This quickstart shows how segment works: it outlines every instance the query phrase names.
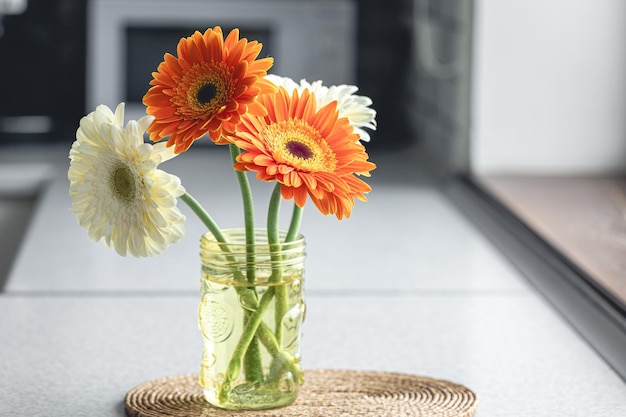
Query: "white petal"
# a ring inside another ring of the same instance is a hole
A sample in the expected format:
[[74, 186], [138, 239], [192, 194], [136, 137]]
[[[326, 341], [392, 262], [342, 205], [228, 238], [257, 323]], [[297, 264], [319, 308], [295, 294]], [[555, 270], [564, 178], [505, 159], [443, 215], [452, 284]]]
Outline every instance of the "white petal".
[[120, 126], [124, 126], [124, 116], [125, 104], [126, 103], [123, 102], [119, 103], [115, 110], [114, 121], [114, 123]]
[[139, 126], [142, 133], [142, 134], [146, 131], [155, 118], [155, 117], [151, 115], [147, 115], [142, 117], [136, 122], [140, 125]]
[[160, 142], [153, 145], [153, 154], [160, 156], [160, 162], [164, 162], [173, 158], [178, 155], [174, 153], [174, 147], [172, 146], [168, 147], [166, 142]]

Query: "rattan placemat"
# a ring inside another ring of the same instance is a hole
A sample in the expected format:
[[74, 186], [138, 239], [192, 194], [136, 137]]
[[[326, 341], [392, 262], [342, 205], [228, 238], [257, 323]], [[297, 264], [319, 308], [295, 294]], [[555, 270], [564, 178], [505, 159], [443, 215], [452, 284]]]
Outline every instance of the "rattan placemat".
[[283, 416], [287, 417], [340, 416], [410, 416], [433, 417], [468, 417], [474, 414], [478, 406], [477, 396], [469, 389], [461, 385], [442, 380], [399, 373], [339, 370], [306, 370], [305, 375], [305, 382], [295, 403], [289, 406], [272, 410], [237, 412], [214, 408], [206, 404], [196, 375], [183, 375], [163, 378], [144, 383], [129, 391], [125, 399], [126, 413], [131, 417], [154, 417], [169, 416], [173, 417], [248, 416]]

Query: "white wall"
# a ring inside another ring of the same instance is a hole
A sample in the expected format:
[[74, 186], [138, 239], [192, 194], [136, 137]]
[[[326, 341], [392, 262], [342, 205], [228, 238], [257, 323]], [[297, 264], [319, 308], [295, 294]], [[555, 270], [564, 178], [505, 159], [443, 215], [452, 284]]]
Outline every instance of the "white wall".
[[471, 156], [473, 170], [480, 173], [593, 174], [626, 169], [626, 0], [475, 0], [475, 8]]

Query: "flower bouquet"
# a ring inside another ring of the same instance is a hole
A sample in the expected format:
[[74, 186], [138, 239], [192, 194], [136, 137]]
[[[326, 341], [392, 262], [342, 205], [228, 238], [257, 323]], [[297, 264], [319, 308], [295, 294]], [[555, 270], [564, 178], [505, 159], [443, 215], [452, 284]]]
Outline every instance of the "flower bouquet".
[[[119, 104], [114, 112], [103, 104], [81, 119], [70, 153], [69, 181], [73, 212], [93, 240], [100, 240], [123, 256], [128, 254], [139, 257], [157, 255], [184, 235], [184, 216], [177, 206], [178, 199], [186, 203], [208, 229], [201, 239], [202, 289], [199, 318], [204, 344], [200, 378], [207, 400], [218, 407], [237, 409], [270, 408], [293, 403], [303, 379], [299, 362], [300, 328], [304, 314], [302, 295], [304, 240], [299, 230], [303, 207], [309, 198], [322, 214], [334, 214], [339, 220], [350, 216], [355, 200], [365, 201], [370, 188], [363, 180], [375, 168], [360, 141], [370, 140], [366, 129], [376, 129], [375, 115], [370, 98], [356, 95], [357, 87], [344, 85], [325, 87], [320, 80], [312, 83], [267, 74], [273, 63], [273, 58], [259, 58], [262, 44], [241, 37], [235, 28], [225, 38], [219, 26], [180, 40], [176, 56], [165, 54], [143, 99], [148, 115], [124, 124], [124, 103]], [[237, 229], [221, 229], [199, 202], [186, 191], [179, 178], [158, 168], [160, 164], [188, 151], [193, 143], [205, 135], [216, 144], [228, 146], [243, 200], [244, 226]], [[269, 204], [266, 228], [254, 227], [254, 210], [247, 172], [254, 172], [258, 180], [276, 183]], [[280, 200], [293, 200], [293, 214], [287, 231], [278, 227]], [[155, 145], [143, 140], [147, 133]]]

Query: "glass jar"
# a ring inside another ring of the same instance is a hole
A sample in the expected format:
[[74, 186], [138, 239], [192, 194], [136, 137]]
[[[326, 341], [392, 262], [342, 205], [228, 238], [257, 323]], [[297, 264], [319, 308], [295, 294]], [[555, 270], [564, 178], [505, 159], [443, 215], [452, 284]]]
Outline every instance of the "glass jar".
[[286, 232], [279, 231], [279, 244], [269, 244], [266, 229], [255, 229], [254, 244], [246, 244], [245, 229], [225, 229], [222, 234], [226, 243], [218, 242], [210, 232], [202, 236], [200, 255], [202, 267], [199, 324], [203, 339], [203, 351], [200, 378], [206, 400], [219, 408], [244, 410], [273, 408], [287, 405], [295, 401], [303, 378], [300, 362], [301, 328], [305, 312], [303, 289], [305, 246], [304, 237], [299, 234], [292, 242], [285, 242]]

